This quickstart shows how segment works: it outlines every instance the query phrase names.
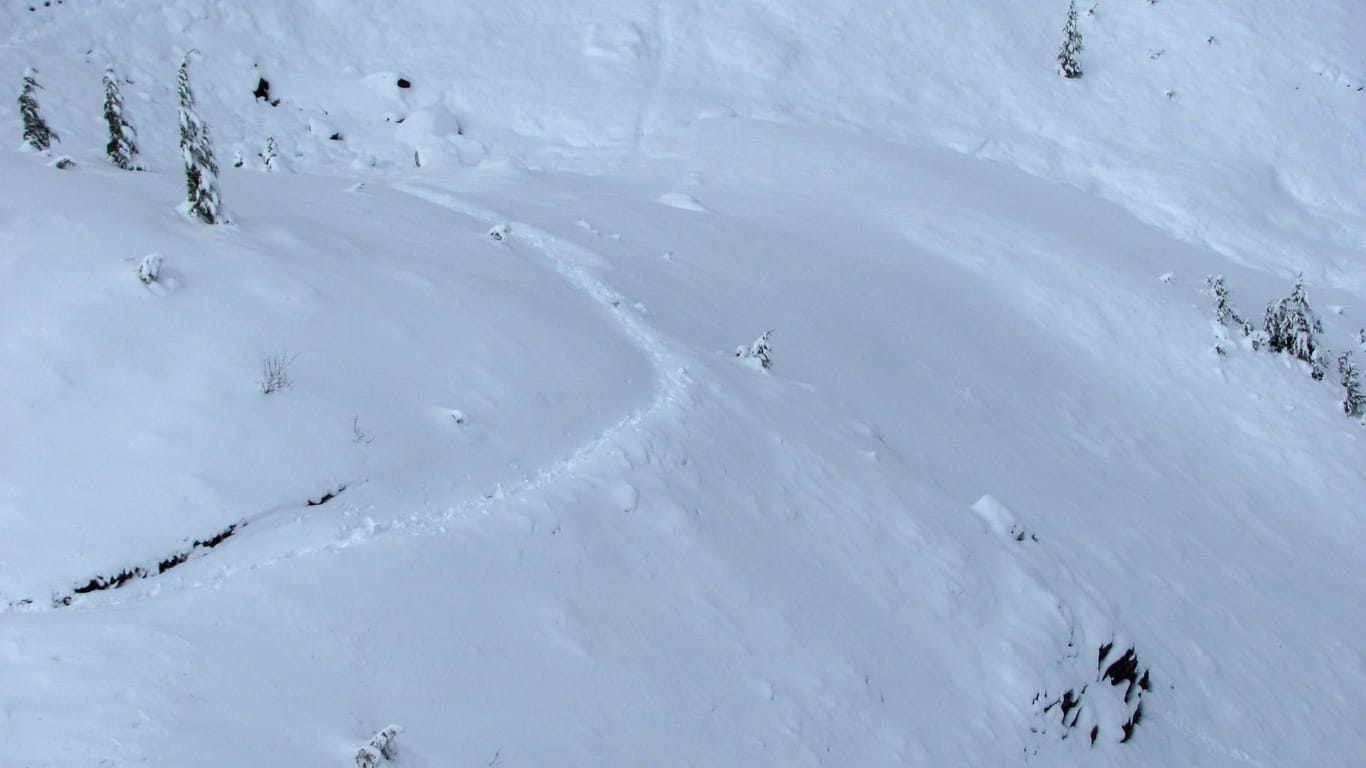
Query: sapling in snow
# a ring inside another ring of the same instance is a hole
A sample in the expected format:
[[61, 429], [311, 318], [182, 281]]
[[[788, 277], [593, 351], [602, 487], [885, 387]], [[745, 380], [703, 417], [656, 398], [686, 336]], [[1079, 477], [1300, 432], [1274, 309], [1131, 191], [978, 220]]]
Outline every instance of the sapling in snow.
[[1077, 27], [1077, 16], [1075, 0], [1069, 3], [1064, 32], [1065, 37], [1057, 55], [1057, 60], [1060, 74], [1069, 79], [1080, 78], [1083, 73], [1077, 55], [1084, 50], [1082, 36]]
[[389, 725], [375, 734], [368, 743], [360, 748], [355, 757], [357, 768], [376, 768], [384, 760], [394, 760], [397, 756], [397, 747], [396, 738], [402, 729], [395, 725]]
[[138, 265], [138, 277], [143, 284], [148, 285], [157, 281], [162, 262], [162, 256], [158, 253], [150, 253], [145, 256]]
[[360, 747], [355, 757], [355, 760], [357, 768], [378, 768], [383, 758], [379, 751], [367, 745]]
[[1225, 327], [1233, 327], [1239, 330], [1245, 336], [1249, 335], [1252, 330], [1251, 324], [1241, 318], [1231, 305], [1222, 275], [1212, 275], [1207, 277], [1207, 285], [1211, 296], [1214, 302], [1215, 318], [1218, 323]]
[[258, 154], [266, 171], [276, 171], [278, 168], [278, 154], [276, 142], [273, 137], [267, 137], [266, 144], [262, 152]]
[[113, 65], [106, 66], [103, 78], [105, 92], [104, 109], [104, 118], [108, 127], [109, 140], [106, 146], [106, 153], [110, 160], [118, 167], [125, 170], [141, 170], [137, 161], [138, 149], [136, 141], [136, 132], [126, 117], [123, 100]]
[[773, 366], [771, 345], [770, 341], [774, 330], [769, 330], [747, 347], [742, 345], [736, 349], [735, 356], [739, 358], [756, 360], [763, 369], [769, 369]]
[[197, 113], [194, 96], [189, 84], [188, 69], [191, 57], [196, 51], [187, 53], [179, 69], [177, 83], [179, 103], [180, 145], [186, 172], [188, 209], [190, 214], [211, 225], [225, 220], [218, 184], [219, 169], [214, 156], [208, 128]]
[[262, 375], [258, 382], [261, 392], [267, 395], [292, 387], [292, 380], [288, 369], [298, 355], [293, 356], [281, 353], [269, 356], [263, 361]]
[[1286, 352], [1310, 365], [1311, 375], [1315, 380], [1321, 380], [1326, 372], [1317, 336], [1322, 332], [1321, 322], [1310, 307], [1304, 290], [1302, 276], [1298, 276], [1295, 282], [1290, 295], [1268, 306], [1265, 316], [1264, 327], [1268, 344], [1273, 352]]
[[1344, 398], [1342, 405], [1345, 414], [1354, 418], [1360, 418], [1366, 415], [1366, 393], [1362, 392], [1359, 373], [1353, 359], [1353, 353], [1349, 351], [1338, 357], [1338, 368], [1340, 376], [1340, 382], [1344, 389]]
[[41, 114], [35, 91], [42, 88], [36, 81], [37, 70], [31, 67], [24, 72], [21, 92], [18, 98], [23, 127], [23, 140], [36, 151], [49, 151], [52, 141], [61, 141], [56, 133], [51, 130]]

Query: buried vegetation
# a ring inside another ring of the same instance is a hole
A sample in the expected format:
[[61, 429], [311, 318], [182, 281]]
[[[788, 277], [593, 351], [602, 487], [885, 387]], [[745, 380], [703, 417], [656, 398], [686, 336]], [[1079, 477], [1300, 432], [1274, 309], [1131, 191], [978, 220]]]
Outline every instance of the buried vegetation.
[[201, 540], [195, 540], [189, 547], [158, 560], [154, 567], [136, 566], [124, 569], [110, 576], [96, 576], [83, 585], [73, 589], [72, 594], [63, 596], [53, 596], [53, 606], [69, 605], [74, 595], [81, 595], [105, 590], [121, 588], [131, 581], [144, 579], [162, 574], [182, 564], [197, 554], [206, 552], [220, 545], [246, 525], [245, 520], [230, 525], [213, 535]]
[[[1060, 696], [1051, 696], [1047, 691], [1036, 694], [1034, 699], [1042, 724], [1034, 729], [1037, 734], [1052, 733], [1067, 741], [1078, 729], [1086, 734], [1092, 747], [1105, 734], [1109, 740], [1125, 743], [1131, 740], [1144, 715], [1143, 695], [1151, 689], [1149, 669], [1142, 665], [1133, 646], [1120, 653], [1114, 643], [1104, 643], [1098, 649], [1095, 681], [1066, 689]], [[1107, 736], [1117, 731], [1119, 736]]]
[[[109, 575], [96, 575], [65, 593], [55, 592], [51, 599], [51, 607], [70, 606], [76, 596], [121, 588], [132, 582], [152, 578], [163, 574], [194, 558], [204, 555], [224, 543], [248, 525], [248, 520], [240, 520], [202, 539], [194, 539], [188, 546], [157, 559], [152, 564], [127, 567]], [[332, 500], [347, 489], [342, 485], [333, 490], [325, 493], [316, 499], [306, 499], [306, 507], [320, 506]], [[8, 607], [13, 608], [32, 605], [35, 601], [30, 597], [9, 602]]]

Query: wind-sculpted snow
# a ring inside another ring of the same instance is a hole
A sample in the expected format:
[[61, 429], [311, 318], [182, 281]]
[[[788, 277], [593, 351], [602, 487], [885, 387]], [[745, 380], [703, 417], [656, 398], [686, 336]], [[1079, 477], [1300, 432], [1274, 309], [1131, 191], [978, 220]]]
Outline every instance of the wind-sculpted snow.
[[[18, 765], [347, 765], [392, 722], [404, 725], [396, 766], [1246, 766], [1354, 764], [1366, 745], [1350, 714], [1366, 707], [1366, 615], [1343, 608], [1365, 603], [1362, 427], [1345, 415], [1331, 362], [1360, 347], [1363, 304], [1361, 13], [1352, 3], [1079, 4], [1082, 78], [1056, 74], [1066, 4], [671, 0], [364, 3], [71, 0], [0, 7], [0, 79], [40, 69], [42, 111], [74, 165], [29, 151], [0, 153], [0, 602], [0, 709], [5, 759]], [[193, 48], [197, 104], [215, 139], [229, 226], [204, 227], [175, 211], [186, 193], [176, 146], [174, 71]], [[1326, 374], [1252, 344], [1262, 308], [1286, 295], [1301, 271]], [[111, 61], [148, 171], [129, 174], [106, 161], [99, 85]], [[0, 133], [20, 142], [14, 99], [0, 102]], [[288, 361], [288, 387], [261, 387], [275, 361]]]
[[[164, 170], [176, 166], [173, 73], [185, 50], [200, 49], [203, 109], [226, 161], [238, 151], [253, 164], [272, 137], [288, 166], [309, 171], [413, 168], [415, 152], [426, 169], [446, 170], [509, 154], [546, 168], [593, 169], [639, 152], [668, 152], [670, 134], [708, 121], [738, 118], [857, 130], [876, 139], [946, 147], [1086, 189], [1183, 238], [1209, 244], [1239, 264], [1292, 273], [1326, 263], [1330, 282], [1349, 290], [1363, 287], [1361, 178], [1366, 68], [1357, 53], [1366, 22], [1357, 4], [1333, 0], [1309, 15], [1284, 2], [1079, 4], [1085, 77], [1066, 81], [1055, 72], [1067, 4], [1046, 8], [1004, 0], [960, 4], [915, 0], [885, 5], [856, 0], [653, 0], [649, 2], [508, 0], [494, 10], [463, 2], [409, 2], [391, 9], [359, 0], [294, 0], [282, 3], [174, 2], [150, 10], [136, 0], [74, 0], [30, 13], [20, 1], [0, 9], [0, 74], [16, 87], [26, 65], [44, 72], [44, 105], [67, 144], [104, 146], [99, 124], [87, 117], [98, 105], [100, 72], [112, 60], [128, 80], [129, 111], [150, 162]], [[271, 103], [254, 95], [262, 78], [270, 82]], [[0, 125], [15, 126], [13, 112], [0, 111]]]

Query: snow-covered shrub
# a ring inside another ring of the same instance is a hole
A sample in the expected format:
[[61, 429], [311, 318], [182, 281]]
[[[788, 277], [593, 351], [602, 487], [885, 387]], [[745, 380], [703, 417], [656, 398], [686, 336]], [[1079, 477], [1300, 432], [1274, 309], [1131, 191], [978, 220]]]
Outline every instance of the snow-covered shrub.
[[188, 69], [191, 57], [196, 51], [190, 51], [184, 58], [178, 72], [177, 86], [179, 101], [180, 145], [186, 171], [188, 205], [190, 214], [211, 225], [225, 220], [218, 184], [219, 169], [214, 156], [208, 128], [196, 112], [194, 96], [189, 84]]
[[1083, 73], [1082, 69], [1076, 57], [1084, 49], [1082, 36], [1077, 27], [1077, 16], [1075, 0], [1071, 1], [1069, 5], [1064, 31], [1065, 37], [1057, 55], [1057, 60], [1060, 74], [1069, 79], [1080, 78]]
[[385, 759], [394, 759], [397, 755], [397, 748], [396, 737], [401, 730], [399, 726], [391, 724], [378, 732], [369, 742], [369, 746], [378, 750]]
[[1143, 696], [1152, 689], [1149, 671], [1140, 661], [1133, 646], [1121, 652], [1114, 642], [1100, 645], [1096, 656], [1097, 664], [1092, 681], [1070, 687], [1059, 695], [1040, 692], [1035, 695], [1034, 702], [1041, 722], [1032, 729], [1042, 735], [1054, 735], [1065, 741], [1075, 733], [1085, 733], [1093, 748], [1103, 736], [1106, 741], [1125, 743], [1131, 740], [1135, 730], [1144, 718]]
[[357, 768], [377, 768], [383, 758], [381, 754], [376, 750], [367, 745], [361, 747], [358, 751], [355, 757]]
[[50, 166], [60, 170], [64, 170], [72, 168], [76, 166], [76, 161], [68, 155], [60, 155], [52, 160], [49, 164]]
[[1239, 315], [1230, 303], [1227, 290], [1224, 284], [1224, 277], [1220, 275], [1212, 275], [1207, 277], [1207, 284], [1209, 292], [1214, 302], [1215, 319], [1221, 326], [1237, 328], [1244, 336], [1248, 336], [1252, 331], [1252, 326]]
[[105, 91], [104, 110], [104, 118], [108, 126], [109, 140], [106, 147], [106, 154], [117, 167], [127, 170], [141, 170], [136, 159], [138, 152], [136, 141], [136, 132], [126, 118], [123, 101], [113, 65], [106, 66], [103, 78]]
[[46, 151], [50, 148], [52, 141], [61, 141], [56, 133], [51, 130], [41, 115], [35, 92], [42, 87], [36, 82], [37, 70], [31, 67], [24, 72], [22, 87], [18, 100], [23, 126], [23, 140], [35, 150]]
[[288, 369], [297, 355], [276, 354], [266, 358], [263, 363], [262, 376], [258, 383], [263, 394], [270, 394], [292, 386], [292, 379], [289, 375]]
[[356, 763], [358, 768], [376, 768], [382, 760], [392, 760], [397, 757], [397, 747], [396, 738], [402, 729], [396, 725], [389, 725], [375, 734], [368, 743], [360, 748], [356, 755]]
[[353, 417], [353, 431], [352, 442], [356, 444], [369, 444], [374, 442], [374, 438], [373, 433], [369, 430], [362, 429], [359, 425], [359, 417], [357, 415]]
[[1267, 335], [1267, 342], [1273, 352], [1286, 352], [1310, 365], [1312, 377], [1316, 380], [1323, 379], [1325, 368], [1317, 337], [1322, 331], [1321, 323], [1310, 307], [1304, 290], [1302, 276], [1298, 276], [1290, 295], [1267, 307], [1263, 329]]
[[278, 168], [278, 154], [276, 142], [273, 137], [267, 137], [266, 144], [262, 152], [257, 154], [262, 160], [265, 170], [270, 171], [276, 171]]
[[762, 369], [769, 369], [773, 365], [770, 339], [774, 331], [771, 329], [763, 334], [750, 345], [737, 347], [735, 356], [742, 359], [751, 359], [757, 361]]
[[138, 267], [138, 277], [143, 284], [150, 284], [157, 281], [159, 275], [159, 271], [163, 260], [160, 253], [150, 253], [143, 257]]
[[1342, 405], [1345, 414], [1351, 417], [1360, 418], [1366, 415], [1366, 395], [1361, 388], [1359, 372], [1352, 358], [1353, 353], [1349, 351], [1341, 355], [1338, 359], [1338, 368], [1340, 376], [1340, 382], [1344, 390], [1344, 398]]
[[1227, 354], [1225, 343], [1228, 339], [1228, 334], [1224, 329], [1232, 327], [1240, 331], [1244, 337], [1250, 337], [1252, 348], [1257, 351], [1265, 342], [1265, 333], [1255, 329], [1233, 309], [1222, 275], [1211, 275], [1206, 278], [1207, 287], [1214, 304], [1214, 319], [1219, 327], [1215, 329], [1217, 340], [1213, 350], [1221, 356]]

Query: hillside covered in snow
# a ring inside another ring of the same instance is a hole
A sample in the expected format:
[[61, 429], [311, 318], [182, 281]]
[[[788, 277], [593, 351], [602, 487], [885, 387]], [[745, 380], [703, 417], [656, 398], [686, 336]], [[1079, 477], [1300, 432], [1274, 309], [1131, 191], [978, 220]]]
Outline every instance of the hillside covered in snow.
[[[1065, 4], [686, 0], [374, 3], [54, 0], [0, 6], [0, 79], [18, 95], [26, 70], [55, 143], [44, 153], [25, 144], [20, 102], [0, 103], [0, 368], [0, 762], [17, 766], [357, 765], [357, 750], [390, 723], [401, 725], [384, 766], [1212, 766], [1351, 765], [1366, 745], [1353, 717], [1366, 703], [1366, 443], [1343, 373], [1366, 358], [1366, 12], [1353, 2], [1201, 4], [1128, 0], [1078, 6], [1081, 78], [1058, 76]], [[225, 220], [210, 226], [186, 214], [176, 75], [184, 62], [217, 158]], [[141, 153], [137, 173], [109, 163], [102, 77], [111, 64]], [[1299, 275], [1309, 311], [1282, 344], [1276, 312]], [[1222, 274], [1229, 310], [1219, 315], [1207, 278]]]

